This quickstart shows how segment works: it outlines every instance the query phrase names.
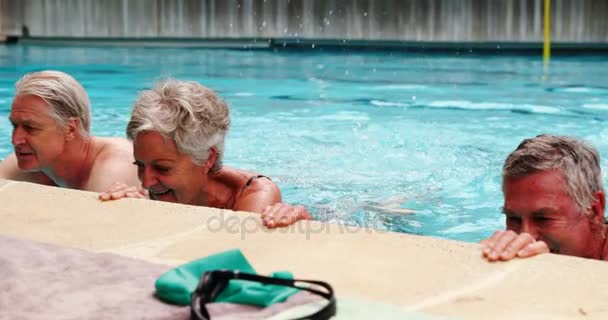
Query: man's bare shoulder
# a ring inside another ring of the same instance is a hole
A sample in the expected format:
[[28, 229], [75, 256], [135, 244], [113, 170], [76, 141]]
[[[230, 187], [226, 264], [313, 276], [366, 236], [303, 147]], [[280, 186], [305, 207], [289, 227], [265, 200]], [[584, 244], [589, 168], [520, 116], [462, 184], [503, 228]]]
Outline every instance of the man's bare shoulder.
[[137, 176], [137, 168], [133, 164], [134, 159], [133, 156], [132, 144], [128, 140], [121, 138], [102, 138], [96, 137], [95, 142], [98, 150], [87, 182], [83, 187], [85, 190], [96, 191], [104, 191], [115, 182], [121, 182], [130, 185], [138, 185], [139, 183]]
[[18, 181], [30, 182], [39, 184], [55, 186], [55, 183], [47, 176], [41, 172], [26, 172], [19, 169], [17, 159], [14, 153], [12, 153], [6, 158], [0, 162], [0, 178], [4, 179], [8, 179]]
[[104, 159], [121, 158], [121, 159], [128, 158], [132, 161], [133, 156], [132, 155], [133, 150], [132, 143], [126, 139], [122, 138], [100, 137], [95, 138], [99, 142], [100, 150], [98, 156], [100, 159]]

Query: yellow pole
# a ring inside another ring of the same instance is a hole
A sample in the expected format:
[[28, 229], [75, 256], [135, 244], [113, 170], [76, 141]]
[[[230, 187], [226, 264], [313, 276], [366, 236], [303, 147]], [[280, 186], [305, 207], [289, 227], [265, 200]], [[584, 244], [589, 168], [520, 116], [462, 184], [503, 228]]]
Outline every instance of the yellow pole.
[[544, 0], [544, 38], [543, 55], [544, 77], [545, 78], [547, 77], [550, 57], [551, 52], [550, 45], [550, 0]]

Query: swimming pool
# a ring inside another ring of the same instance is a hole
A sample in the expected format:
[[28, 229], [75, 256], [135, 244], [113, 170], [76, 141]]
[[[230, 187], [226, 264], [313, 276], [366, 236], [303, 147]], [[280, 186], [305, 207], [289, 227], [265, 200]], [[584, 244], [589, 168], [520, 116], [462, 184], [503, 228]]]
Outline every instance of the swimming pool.
[[[383, 229], [469, 241], [478, 241], [503, 226], [500, 170], [505, 157], [524, 138], [547, 132], [583, 137], [595, 145], [603, 156], [602, 169], [608, 170], [608, 130], [604, 128], [608, 115], [608, 56], [553, 57], [549, 79], [542, 81], [542, 62], [538, 56], [436, 55], [389, 52], [323, 52], [207, 50], [202, 49], [67, 47], [13, 45], [0, 48], [0, 159], [11, 152], [8, 116], [15, 81], [26, 72], [45, 69], [58, 69], [74, 75], [89, 92], [93, 107], [93, 131], [95, 135], [122, 136], [138, 90], [149, 87], [161, 76], [195, 80], [219, 92], [231, 105], [232, 127], [226, 142], [225, 164], [258, 171], [272, 177], [282, 188], [284, 201], [305, 204], [319, 219], [367, 225]], [[395, 199], [400, 207], [417, 210], [413, 215], [386, 214], [371, 206]]]

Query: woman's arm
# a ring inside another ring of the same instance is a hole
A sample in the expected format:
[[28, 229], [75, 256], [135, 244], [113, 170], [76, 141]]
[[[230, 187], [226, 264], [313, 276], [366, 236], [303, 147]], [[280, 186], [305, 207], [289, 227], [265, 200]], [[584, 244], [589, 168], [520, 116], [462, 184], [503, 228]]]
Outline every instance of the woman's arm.
[[261, 213], [264, 225], [269, 228], [284, 227], [292, 224], [300, 220], [307, 220], [312, 218], [306, 208], [302, 206], [295, 206], [283, 203], [281, 197], [281, 192], [274, 182], [267, 180], [256, 179], [239, 197], [236, 202], [233, 210], [238, 211], [245, 211]]

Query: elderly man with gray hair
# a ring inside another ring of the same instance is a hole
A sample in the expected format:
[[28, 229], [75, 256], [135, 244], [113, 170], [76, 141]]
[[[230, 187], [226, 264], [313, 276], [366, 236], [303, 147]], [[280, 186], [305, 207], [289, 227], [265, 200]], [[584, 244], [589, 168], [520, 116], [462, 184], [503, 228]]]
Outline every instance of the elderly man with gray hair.
[[92, 191], [102, 191], [118, 180], [134, 184], [137, 180], [137, 170], [130, 164], [133, 158], [131, 144], [126, 139], [94, 137], [90, 135], [90, 102], [87, 94], [81, 84], [68, 74], [57, 71], [43, 71], [26, 74], [15, 85], [15, 94], [9, 118], [13, 127], [12, 138], [14, 152], [0, 163], [0, 178]]
[[483, 241], [483, 254], [489, 261], [508, 260], [518, 257], [523, 258], [546, 252], [569, 255], [600, 260], [608, 260], [608, 249], [606, 243], [607, 229], [604, 218], [605, 198], [598, 153], [594, 148], [575, 138], [547, 134], [524, 140], [507, 158], [503, 168], [504, 213], [506, 218], [506, 231], [497, 231], [488, 239]]

